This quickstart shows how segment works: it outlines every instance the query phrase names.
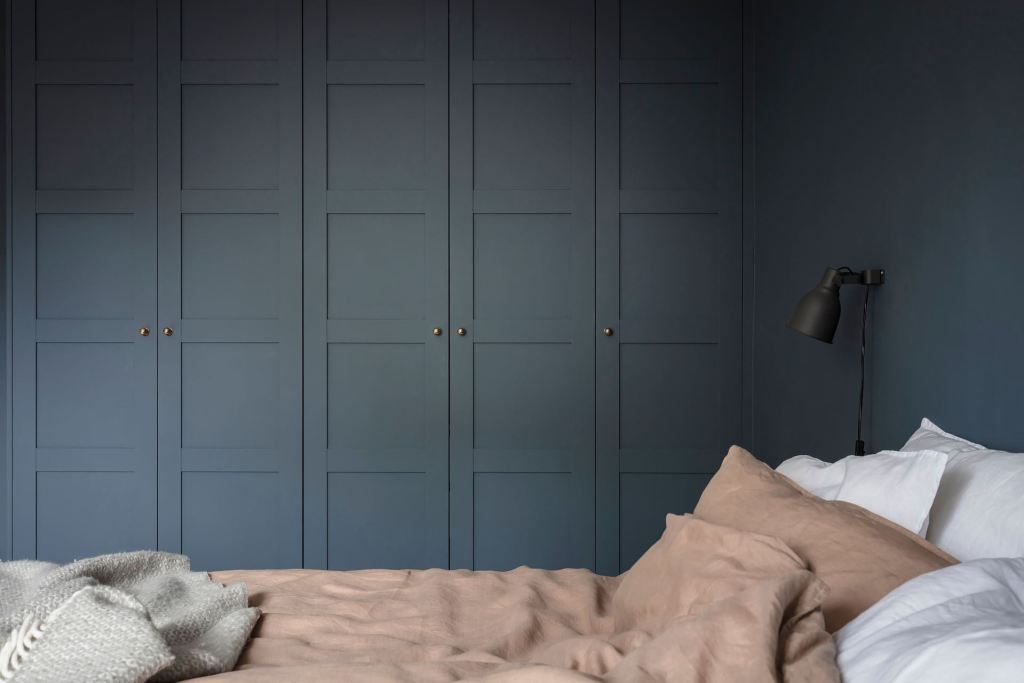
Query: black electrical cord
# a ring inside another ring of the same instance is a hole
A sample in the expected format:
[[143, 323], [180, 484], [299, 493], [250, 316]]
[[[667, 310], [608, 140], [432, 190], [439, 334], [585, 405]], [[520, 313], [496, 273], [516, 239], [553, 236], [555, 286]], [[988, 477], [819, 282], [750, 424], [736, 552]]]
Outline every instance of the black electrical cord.
[[857, 440], [855, 446], [855, 454], [859, 456], [864, 455], [865, 449], [865, 445], [862, 438], [864, 395], [865, 391], [865, 374], [869, 299], [871, 287], [866, 285], [862, 316], [861, 344], [860, 353], [860, 385], [858, 409], [857, 434]]

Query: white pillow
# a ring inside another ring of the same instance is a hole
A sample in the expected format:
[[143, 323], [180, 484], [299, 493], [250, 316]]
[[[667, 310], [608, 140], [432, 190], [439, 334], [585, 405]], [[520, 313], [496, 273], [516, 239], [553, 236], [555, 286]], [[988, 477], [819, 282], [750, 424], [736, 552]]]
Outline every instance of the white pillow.
[[894, 590], [835, 634], [838, 653], [837, 660], [844, 683], [961, 683], [965, 681], [984, 681], [988, 683], [1021, 682], [1024, 668], [1024, 558], [977, 560], [955, 565], [916, 577]]
[[946, 453], [950, 455], [981, 450], [987, 450], [986, 447], [945, 431], [933, 422], [927, 418], [923, 418], [920, 426], [913, 434], [901, 450], [903, 452], [924, 449], [931, 449]]
[[828, 463], [806, 455], [797, 456], [782, 463], [776, 470], [810, 492], [824, 499], [845, 501], [858, 505], [898, 524], [919, 535], [924, 535], [929, 523], [929, 513], [946, 466], [947, 455], [933, 450], [922, 450], [915, 452], [884, 451], [867, 456], [849, 456], [834, 463]]
[[936, 545], [962, 560], [990, 557], [1024, 557], [1024, 455], [989, 449], [944, 431], [925, 418], [902, 450], [915, 451], [926, 448], [946, 453], [949, 459], [931, 513], [931, 520], [927, 538]]

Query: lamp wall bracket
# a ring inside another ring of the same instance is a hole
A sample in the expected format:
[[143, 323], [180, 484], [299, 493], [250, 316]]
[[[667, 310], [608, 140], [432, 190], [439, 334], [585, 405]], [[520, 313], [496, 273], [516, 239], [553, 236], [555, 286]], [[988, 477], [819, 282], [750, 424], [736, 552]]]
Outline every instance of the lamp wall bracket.
[[850, 284], [856, 284], [868, 286], [876, 286], [884, 284], [885, 280], [885, 269], [868, 269], [860, 272], [850, 271], [840, 271], [839, 283], [843, 285]]

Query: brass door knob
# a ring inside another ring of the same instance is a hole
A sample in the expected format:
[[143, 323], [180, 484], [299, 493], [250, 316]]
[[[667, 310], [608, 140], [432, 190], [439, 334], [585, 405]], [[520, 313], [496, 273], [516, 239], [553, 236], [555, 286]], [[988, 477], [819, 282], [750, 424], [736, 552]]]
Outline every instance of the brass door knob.
[[461, 327], [457, 329], [457, 334], [460, 336], [466, 336], [467, 332], [466, 328]]
[[604, 327], [606, 328], [603, 328], [602, 332], [604, 336], [608, 337], [613, 336], [614, 332], [613, 328], [609, 327]]
[[443, 331], [442, 328], [438, 327], [434, 327], [431, 333], [435, 336], [441, 336]]
[[172, 328], [170, 327], [165, 327], [161, 330], [163, 335], [168, 337], [172, 336], [174, 332]]
[[150, 335], [150, 329], [147, 327], [142, 327], [137, 330], [140, 335], [145, 337]]

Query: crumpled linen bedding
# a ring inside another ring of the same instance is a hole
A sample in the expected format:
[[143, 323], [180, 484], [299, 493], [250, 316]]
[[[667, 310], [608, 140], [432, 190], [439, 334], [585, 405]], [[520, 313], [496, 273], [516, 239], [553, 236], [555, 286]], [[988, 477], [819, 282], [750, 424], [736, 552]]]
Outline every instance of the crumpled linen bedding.
[[689, 516], [669, 516], [665, 534], [628, 573], [612, 579], [579, 569], [551, 571], [521, 567], [510, 572], [428, 570], [418, 571], [378, 570], [344, 572], [308, 570], [231, 571], [213, 573], [214, 581], [247, 584], [251, 603], [264, 613], [234, 671], [202, 680], [232, 683], [271, 681], [345, 681], [349, 683], [439, 683], [464, 679], [496, 683], [665, 682], [839, 682], [833, 640], [825, 630], [820, 605], [827, 588], [795, 553], [777, 539], [714, 525]]

